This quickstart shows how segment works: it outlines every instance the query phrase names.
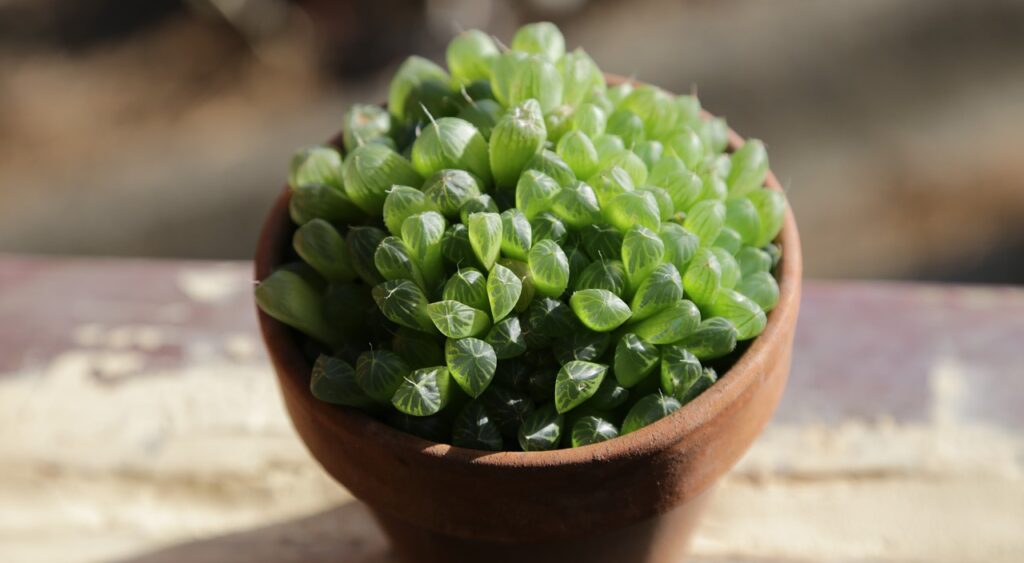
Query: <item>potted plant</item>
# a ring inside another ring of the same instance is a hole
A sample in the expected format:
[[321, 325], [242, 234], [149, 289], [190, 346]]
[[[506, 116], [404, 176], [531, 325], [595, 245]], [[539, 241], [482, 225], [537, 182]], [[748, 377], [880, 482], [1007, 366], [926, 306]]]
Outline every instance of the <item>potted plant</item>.
[[710, 487], [745, 451], [773, 413], [786, 383], [800, 294], [801, 260], [797, 229], [760, 141], [745, 141], [700, 108], [698, 99], [603, 75], [582, 49], [566, 52], [562, 34], [550, 23], [521, 27], [506, 50], [479, 30], [460, 33], [447, 49], [448, 70], [415, 56], [401, 65], [391, 85], [387, 107], [357, 105], [345, 117], [342, 133], [328, 144], [300, 150], [292, 162], [288, 183], [266, 220], [255, 257], [260, 326], [290, 415], [305, 444], [328, 472], [371, 508], [399, 555], [411, 561], [531, 560], [677, 561]]

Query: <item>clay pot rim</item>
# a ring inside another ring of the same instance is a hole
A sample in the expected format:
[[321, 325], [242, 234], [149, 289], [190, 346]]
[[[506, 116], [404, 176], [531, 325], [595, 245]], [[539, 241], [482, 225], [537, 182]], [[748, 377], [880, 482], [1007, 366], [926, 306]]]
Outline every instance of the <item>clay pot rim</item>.
[[[497, 452], [478, 450], [430, 441], [394, 428], [353, 408], [331, 405], [315, 399], [307, 387], [312, 366], [305, 358], [290, 328], [257, 309], [261, 332], [269, 354], [276, 365], [303, 366], [300, 370], [288, 369], [286, 374], [279, 373], [279, 384], [297, 387], [296, 395], [320, 424], [357, 426], [366, 440], [373, 440], [382, 448], [422, 456], [422, 460], [500, 468], [544, 468], [580, 466], [597, 462], [606, 463], [615, 459], [644, 457], [677, 444], [696, 434], [721, 411], [727, 408], [764, 376], [757, 368], [771, 351], [782, 346], [785, 333], [782, 318], [794, 312], [798, 305], [802, 260], [799, 235], [791, 207], [787, 205], [783, 227], [777, 239], [784, 251], [778, 269], [780, 296], [777, 306], [769, 313], [766, 328], [718, 382], [689, 403], [665, 418], [631, 433], [603, 442], [580, 447], [538, 452], [501, 451]], [[255, 278], [261, 282], [277, 267], [293, 230], [288, 210], [291, 189], [286, 184], [262, 226], [254, 261]], [[734, 150], [743, 144], [743, 137], [728, 129], [729, 149]], [[784, 191], [770, 169], [766, 179], [766, 186], [777, 191]], [[613, 75], [606, 75], [609, 85], [619, 84], [627, 79]], [[340, 133], [331, 143], [340, 143]], [[702, 109], [704, 118], [712, 116]]]

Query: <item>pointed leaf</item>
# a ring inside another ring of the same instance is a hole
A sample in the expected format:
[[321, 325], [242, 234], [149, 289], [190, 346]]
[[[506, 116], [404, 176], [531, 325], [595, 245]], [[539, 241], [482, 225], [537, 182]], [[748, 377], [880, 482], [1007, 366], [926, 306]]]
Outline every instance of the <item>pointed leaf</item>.
[[723, 317], [733, 323], [737, 331], [737, 337], [740, 341], [752, 339], [758, 335], [764, 330], [767, 320], [766, 315], [759, 305], [737, 291], [729, 289], [722, 289], [709, 309], [710, 316]]
[[701, 248], [690, 262], [683, 277], [684, 290], [688, 298], [704, 306], [709, 305], [715, 301], [722, 286], [722, 268], [715, 253], [707, 248]]
[[490, 416], [498, 426], [502, 436], [511, 439], [515, 439], [519, 428], [534, 409], [534, 405], [529, 396], [524, 393], [503, 388], [496, 385], [490, 385], [481, 398]]
[[518, 432], [518, 441], [524, 451], [543, 451], [557, 449], [561, 436], [564, 423], [564, 416], [550, 403], [533, 411], [525, 420]]
[[493, 320], [499, 321], [507, 316], [517, 304], [523, 288], [522, 282], [513, 271], [499, 264], [495, 264], [488, 276], [486, 284], [486, 291]]
[[614, 375], [621, 386], [628, 388], [632, 387], [641, 381], [657, 367], [660, 360], [660, 352], [656, 346], [641, 339], [633, 333], [626, 333], [620, 340], [616, 347], [614, 358]]
[[554, 242], [550, 240], [543, 240], [536, 243], [530, 251], [528, 261], [533, 282], [537, 292], [547, 297], [558, 297], [564, 292], [568, 284], [569, 276], [569, 266], [567, 257], [562, 249]]
[[653, 344], [669, 344], [683, 339], [699, 326], [701, 318], [699, 310], [690, 300], [680, 300], [659, 312], [631, 326], [634, 333], [642, 339]]
[[412, 259], [404, 242], [399, 237], [389, 236], [382, 240], [375, 251], [374, 262], [377, 269], [386, 280], [406, 279], [412, 281], [422, 289], [426, 289], [426, 283], [418, 264]]
[[581, 361], [572, 361], [565, 364], [558, 373], [555, 385], [555, 404], [559, 413], [564, 413], [583, 403], [596, 393], [608, 369], [606, 365]]
[[699, 379], [679, 398], [680, 402], [684, 405], [691, 401], [712, 386], [718, 379], [717, 372], [712, 368], [708, 367], [703, 369], [702, 373]]
[[633, 320], [637, 321], [649, 317], [682, 299], [683, 295], [682, 279], [674, 264], [661, 264], [642, 281], [635, 294], [631, 306]]
[[516, 207], [522, 211], [527, 218], [531, 220], [543, 212], [550, 211], [553, 198], [561, 189], [560, 185], [552, 178], [537, 170], [526, 170], [519, 179], [515, 191]]
[[351, 227], [346, 236], [346, 243], [353, 266], [361, 279], [369, 285], [375, 285], [385, 280], [376, 268], [374, 260], [376, 248], [387, 235], [383, 230], [373, 227]]
[[392, 340], [392, 350], [396, 353], [412, 368], [419, 368], [438, 365], [444, 363], [444, 355], [442, 346], [439, 341], [442, 337], [436, 334], [430, 334], [405, 327], [399, 327]]
[[661, 223], [660, 209], [653, 194], [640, 190], [631, 192], [626, 192], [616, 195], [603, 209], [605, 219], [619, 230], [624, 233], [637, 224], [657, 233]]
[[293, 246], [297, 254], [328, 281], [352, 281], [356, 276], [345, 241], [332, 224], [322, 219], [314, 219], [299, 227], [293, 235]]
[[620, 260], [621, 252], [623, 241], [623, 234], [617, 229], [609, 225], [592, 225], [584, 228], [581, 238], [582, 245], [591, 260]]
[[502, 227], [501, 252], [506, 256], [520, 260], [526, 260], [532, 244], [532, 228], [525, 214], [518, 209], [512, 208], [501, 213]]
[[777, 282], [769, 272], [763, 271], [761, 272], [755, 272], [742, 279], [736, 287], [736, 290], [756, 303], [766, 312], [771, 310], [777, 305], [779, 298], [779, 288]]
[[402, 224], [406, 218], [412, 215], [426, 211], [439, 211], [438, 207], [420, 190], [412, 187], [395, 185], [388, 192], [383, 205], [383, 218], [386, 226], [392, 235], [400, 236]]
[[700, 378], [703, 368], [698, 358], [682, 345], [669, 345], [662, 350], [662, 357], [660, 378], [662, 390], [667, 394], [681, 401], [690, 387]]
[[373, 405], [373, 399], [363, 391], [356, 381], [355, 370], [346, 362], [340, 359], [325, 355], [320, 355], [314, 365], [310, 382], [310, 389], [313, 396], [322, 401], [335, 404], [362, 408]]
[[411, 370], [407, 364], [395, 353], [384, 350], [371, 351], [362, 352], [358, 358], [355, 370], [355, 377], [358, 384], [369, 396], [380, 402], [388, 403]]
[[619, 433], [615, 425], [611, 422], [603, 418], [596, 416], [585, 416], [578, 419], [574, 424], [572, 428], [572, 447], [578, 447], [598, 443], [618, 437]]
[[487, 287], [487, 279], [480, 271], [473, 268], [461, 268], [448, 279], [443, 290], [443, 299], [456, 301], [474, 308], [483, 310], [489, 307]]
[[553, 352], [557, 361], [561, 364], [574, 360], [591, 361], [596, 361], [602, 358], [610, 345], [611, 337], [609, 333], [596, 332], [585, 330], [572, 331], [569, 335], [556, 341], [553, 346]]
[[504, 359], [513, 358], [522, 355], [528, 348], [521, 327], [519, 317], [510, 316], [494, 324], [484, 340], [494, 348], [497, 359]]
[[568, 226], [575, 229], [581, 229], [598, 221], [601, 215], [597, 197], [593, 189], [588, 184], [581, 182], [577, 182], [565, 187], [555, 195], [552, 201], [551, 211]]
[[388, 319], [400, 325], [430, 333], [435, 331], [434, 326], [428, 314], [428, 301], [420, 288], [414, 283], [408, 280], [391, 280], [375, 286], [372, 295], [380, 310]]
[[440, 366], [417, 369], [407, 376], [394, 395], [391, 402], [399, 411], [412, 416], [425, 416], [437, 413], [447, 405], [450, 397], [450, 376], [447, 368]]
[[563, 222], [551, 213], [544, 212], [539, 214], [531, 220], [532, 240], [533, 246], [543, 240], [550, 240], [558, 244], [564, 243], [568, 233]]
[[622, 425], [621, 434], [624, 435], [639, 429], [667, 416], [681, 407], [679, 401], [672, 397], [659, 393], [655, 393], [642, 398], [631, 408]]
[[441, 243], [445, 230], [446, 225], [444, 217], [436, 212], [428, 211], [409, 216], [402, 224], [402, 239], [406, 246], [412, 259], [418, 264], [426, 282], [431, 287], [438, 287], [443, 277], [443, 266], [441, 254]]
[[595, 393], [586, 403], [586, 407], [604, 412], [613, 410], [624, 404], [628, 399], [630, 394], [629, 390], [618, 384], [614, 377], [605, 377]]
[[635, 288], [661, 263], [664, 255], [664, 244], [655, 233], [641, 226], [634, 226], [624, 236], [622, 248], [622, 259], [631, 288]]
[[485, 312], [452, 300], [443, 300], [426, 306], [426, 311], [430, 319], [440, 332], [450, 338], [463, 338], [480, 335], [488, 329], [490, 325], [489, 317]]
[[490, 417], [483, 403], [475, 400], [466, 405], [455, 420], [452, 431], [452, 444], [459, 447], [481, 450], [498, 451], [503, 450], [503, 440], [497, 425]]
[[624, 301], [612, 292], [601, 289], [587, 289], [574, 292], [570, 300], [570, 304], [576, 315], [585, 326], [597, 332], [607, 332], [619, 327], [630, 318], [630, 308]]
[[621, 297], [625, 292], [627, 281], [624, 266], [618, 260], [597, 260], [589, 265], [581, 273], [576, 281], [575, 286], [576, 291], [591, 289], [602, 289], [607, 290]]
[[446, 342], [445, 351], [446, 360], [450, 374], [462, 389], [473, 398], [477, 397], [488, 387], [497, 367], [497, 360], [494, 349], [487, 342], [474, 338], [463, 338], [458, 340], [450, 339]]
[[485, 269], [490, 270], [499, 256], [501, 248], [502, 224], [500, 216], [496, 213], [483, 212], [485, 213], [475, 213], [468, 218], [469, 240], [477, 259], [484, 265]]

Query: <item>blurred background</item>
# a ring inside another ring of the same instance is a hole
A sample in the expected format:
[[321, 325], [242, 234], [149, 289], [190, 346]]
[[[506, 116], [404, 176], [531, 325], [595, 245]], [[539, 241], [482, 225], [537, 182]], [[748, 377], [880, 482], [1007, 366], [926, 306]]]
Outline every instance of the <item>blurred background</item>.
[[763, 138], [800, 222], [808, 274], [817, 277], [864, 277], [1024, 283], [1024, 2], [1009, 0], [710, 1], [512, 0], [375, 0], [371, 2], [307, 0], [0, 0], [0, 252], [219, 258], [249, 258], [260, 222], [282, 184], [290, 153], [300, 145], [325, 140], [337, 131], [348, 104], [383, 100], [390, 75], [406, 55], [419, 52], [441, 62], [446, 41], [461, 28], [480, 27], [507, 41], [520, 22], [548, 18], [563, 28], [570, 46], [583, 45], [605, 71], [628, 75], [680, 92], [697, 91], [707, 109], [725, 117], [742, 135]]

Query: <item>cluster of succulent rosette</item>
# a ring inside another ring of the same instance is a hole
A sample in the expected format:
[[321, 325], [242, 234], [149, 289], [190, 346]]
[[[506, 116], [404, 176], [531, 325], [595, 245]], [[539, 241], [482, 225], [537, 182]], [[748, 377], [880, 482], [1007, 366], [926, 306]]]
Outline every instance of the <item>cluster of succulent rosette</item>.
[[729, 154], [725, 121], [704, 115], [695, 96], [675, 96], [653, 86], [624, 83], [610, 87], [592, 59], [580, 49], [567, 53], [561, 32], [549, 22], [519, 28], [508, 49], [477, 29], [457, 35], [447, 49], [448, 70], [417, 56], [404, 61], [391, 83], [387, 107], [356, 105], [344, 117], [342, 143], [303, 148], [293, 159], [289, 176], [295, 259], [258, 284], [255, 297], [264, 312], [305, 334], [304, 349], [314, 363], [310, 388], [321, 401], [360, 409], [403, 430], [431, 440], [479, 450], [547, 450], [598, 443], [638, 429], [672, 413], [713, 385], [749, 340], [761, 334], [780, 293], [772, 273], [782, 251], [773, 241], [782, 227], [786, 204], [783, 193], [763, 187], [769, 163], [762, 142], [750, 140]]

